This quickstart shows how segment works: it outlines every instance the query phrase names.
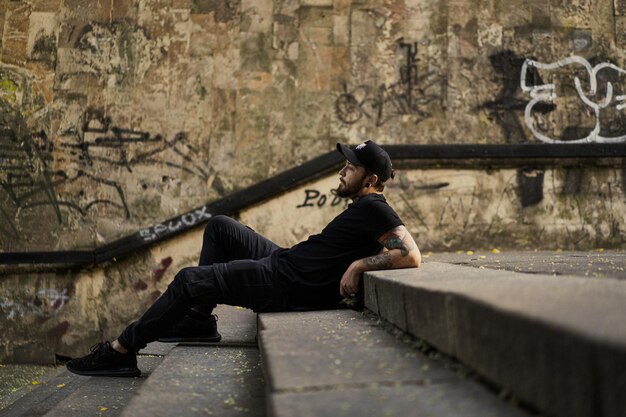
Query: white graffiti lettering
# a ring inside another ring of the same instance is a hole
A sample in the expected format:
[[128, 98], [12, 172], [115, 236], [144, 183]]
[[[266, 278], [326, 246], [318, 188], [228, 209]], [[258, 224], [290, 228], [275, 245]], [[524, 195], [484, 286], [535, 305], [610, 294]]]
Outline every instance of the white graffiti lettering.
[[70, 300], [76, 297], [69, 297], [67, 288], [60, 290], [49, 288], [45, 288], [36, 292], [32, 298], [21, 302], [12, 300], [4, 297], [0, 300], [0, 308], [4, 313], [5, 317], [10, 320], [14, 320], [23, 318], [31, 314], [42, 317], [48, 317], [52, 315], [56, 315]]
[[211, 214], [207, 212], [207, 207], [205, 206], [203, 207], [195, 210], [194, 213], [197, 217], [198, 215], [198, 221], [201, 220], [206, 220], [210, 219], [212, 215]]
[[23, 305], [15, 302], [5, 298], [0, 301], [0, 310], [4, 311], [5, 317], [9, 320], [14, 320], [18, 318], [24, 317], [26, 313]]
[[155, 240], [164, 234], [178, 231], [184, 226], [191, 227], [211, 218], [211, 214], [207, 212], [207, 205], [196, 210], [192, 213], [186, 213], [181, 218], [164, 223], [160, 223], [146, 229], [140, 230], [139, 234], [143, 241], [151, 241]]
[[42, 289], [37, 292], [37, 297], [42, 300], [47, 301], [48, 307], [56, 311], [63, 307], [70, 298], [68, 295], [68, 291], [65, 287], [63, 290], [59, 291], [55, 289]]
[[[626, 74], [625, 70], [613, 64], [603, 63], [592, 67], [588, 61], [578, 56], [572, 56], [554, 63], [548, 64], [529, 59], [525, 60], [521, 70], [520, 83], [521, 89], [533, 99], [525, 107], [525, 122], [536, 138], [545, 143], [615, 143], [626, 142], [626, 135], [610, 137], [600, 135], [601, 127], [600, 114], [603, 109], [615, 104], [615, 109], [620, 110], [626, 108], [626, 94], [620, 95], [614, 94], [614, 85], [607, 80], [604, 95], [598, 94], [598, 72], [602, 70], [607, 71], [615, 71], [617, 76], [621, 74]], [[589, 91], [585, 92], [582, 87], [581, 79], [577, 76], [573, 77], [576, 90], [582, 102], [592, 110], [595, 117], [595, 127], [587, 136], [570, 140], [563, 140], [549, 137], [537, 127], [537, 123], [533, 115], [534, 106], [542, 102], [553, 102], [558, 98], [557, 89], [554, 83], [546, 83], [538, 85], [527, 85], [529, 70], [536, 69], [549, 71], [570, 66], [574, 69], [583, 69], [587, 71]]]
[[188, 226], [192, 226], [195, 223], [196, 219], [195, 215], [193, 214], [188, 214], [190, 213], [183, 215], [182, 220], [183, 223]]
[[151, 229], [144, 229], [139, 232], [144, 241], [149, 241], [153, 240], [157, 238], [157, 235], [153, 233], [151, 233]]

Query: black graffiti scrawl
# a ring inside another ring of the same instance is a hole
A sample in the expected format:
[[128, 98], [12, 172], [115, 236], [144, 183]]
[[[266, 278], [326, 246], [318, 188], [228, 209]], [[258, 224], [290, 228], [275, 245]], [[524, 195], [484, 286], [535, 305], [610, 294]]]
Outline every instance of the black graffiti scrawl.
[[431, 102], [441, 99], [438, 95], [432, 93], [432, 87], [437, 85], [441, 82], [432, 73], [420, 75], [417, 68], [417, 42], [407, 43], [400, 39], [397, 46], [406, 55], [405, 65], [400, 66], [399, 73], [399, 81], [390, 85], [382, 84], [374, 88], [367, 85], [359, 85], [350, 89], [344, 82], [343, 91], [335, 101], [335, 109], [338, 119], [345, 124], [353, 124], [362, 120], [373, 121], [378, 127], [400, 116], [409, 115], [413, 116], [416, 124], [429, 117], [428, 106]]
[[167, 150], [171, 150], [175, 154], [180, 156], [187, 165], [183, 165], [166, 160], [162, 162], [167, 166], [177, 168], [206, 180], [208, 175], [204, 168], [196, 164], [188, 151], [190, 147], [184, 132], [177, 133], [172, 139], [168, 140], [159, 134], [152, 136], [147, 132], [112, 125], [111, 119], [104, 115], [104, 111], [97, 109], [89, 109], [84, 113], [79, 130], [71, 129], [62, 133], [63, 140], [61, 146], [71, 158], [78, 159], [81, 165], [88, 168], [97, 163], [125, 168], [129, 173], [133, 173], [133, 167], [139, 165], [147, 165], [161, 162], [155, 158]]
[[[523, 124], [524, 111], [530, 100], [524, 96], [520, 88], [520, 74], [525, 58], [519, 56], [512, 51], [506, 50], [489, 56], [491, 64], [501, 86], [497, 96], [494, 100], [485, 102], [480, 108], [487, 109], [490, 118], [500, 126], [506, 143], [525, 143], [530, 141]], [[529, 84], [541, 84], [542, 80], [537, 71], [529, 71], [527, 75]], [[541, 103], [536, 110], [544, 115], [556, 109], [553, 104]]]
[[117, 126], [99, 109], [87, 109], [76, 127], [62, 132], [54, 144], [44, 131], [30, 132], [19, 112], [13, 111], [7, 119], [12, 123], [2, 123], [0, 129], [0, 243], [3, 236], [11, 240], [19, 240], [22, 234], [19, 218], [38, 208], [50, 207], [54, 217], [47, 220], [63, 225], [67, 217], [64, 213], [71, 212], [73, 216], [86, 217], [95, 207], [105, 207], [128, 219], [133, 215], [127, 200], [124, 184], [120, 180], [120, 170], [134, 176], [137, 166], [154, 165], [165, 168], [162, 172], [167, 173], [167, 168], [179, 170], [206, 181], [208, 177], [206, 169], [194, 161], [193, 156], [198, 152], [188, 142], [185, 132], [179, 132], [169, 139], [159, 135], [152, 135], [148, 132]]

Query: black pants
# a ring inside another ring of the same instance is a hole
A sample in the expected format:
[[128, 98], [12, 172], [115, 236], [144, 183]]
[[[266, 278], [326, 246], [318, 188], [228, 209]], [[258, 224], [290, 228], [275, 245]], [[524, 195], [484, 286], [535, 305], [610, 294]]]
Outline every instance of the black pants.
[[138, 351], [145, 347], [147, 343], [154, 341], [184, 316], [192, 308], [208, 315], [217, 304], [226, 304], [247, 307], [259, 312], [289, 310], [285, 285], [273, 272], [270, 257], [271, 253], [279, 248], [276, 244], [236, 221], [225, 216], [215, 216], [210, 220], [205, 229], [199, 266], [180, 270], [167, 289], [139, 319], [127, 327], [117, 339], [127, 350]]

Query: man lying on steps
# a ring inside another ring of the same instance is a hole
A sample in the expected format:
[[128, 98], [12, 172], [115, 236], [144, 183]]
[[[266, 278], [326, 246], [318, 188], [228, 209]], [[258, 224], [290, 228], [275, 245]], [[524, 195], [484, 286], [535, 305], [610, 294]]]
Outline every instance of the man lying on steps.
[[363, 271], [398, 268], [419, 267], [421, 255], [415, 242], [396, 213], [387, 203], [382, 193], [386, 181], [395, 175], [387, 152], [370, 139], [352, 149], [337, 143], [337, 149], [347, 160], [339, 173], [340, 181], [336, 194], [354, 201], [319, 233], [290, 248], [281, 248], [249, 228], [225, 216], [214, 216], [205, 228], [199, 266], [181, 269], [166, 290], [139, 319], [127, 327], [115, 341], [100, 343], [86, 356], [68, 361], [67, 368], [72, 372], [82, 375], [117, 376], [138, 376], [136, 353], [152, 341], [220, 341], [215, 318], [211, 313], [218, 303], [247, 307], [259, 312], [336, 308], [343, 299], [356, 297]]

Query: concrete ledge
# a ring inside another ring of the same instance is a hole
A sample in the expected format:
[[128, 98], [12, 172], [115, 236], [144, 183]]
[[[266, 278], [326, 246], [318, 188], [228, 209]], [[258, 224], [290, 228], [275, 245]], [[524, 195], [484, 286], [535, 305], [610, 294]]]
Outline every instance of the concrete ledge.
[[616, 280], [525, 274], [434, 263], [424, 263], [420, 269], [383, 271], [366, 274], [364, 281], [366, 307], [406, 331], [431, 343], [491, 380], [510, 389], [518, 396], [550, 414], [563, 417], [592, 416], [626, 416], [626, 316], [626, 282]]
[[396, 339], [381, 327], [378, 322], [351, 310], [338, 310], [290, 313], [259, 314], [259, 343], [266, 382], [268, 417], [343, 416], [450, 416], [483, 417], [526, 416], [524, 412], [498, 399], [484, 388], [473, 381], [467, 380]]

